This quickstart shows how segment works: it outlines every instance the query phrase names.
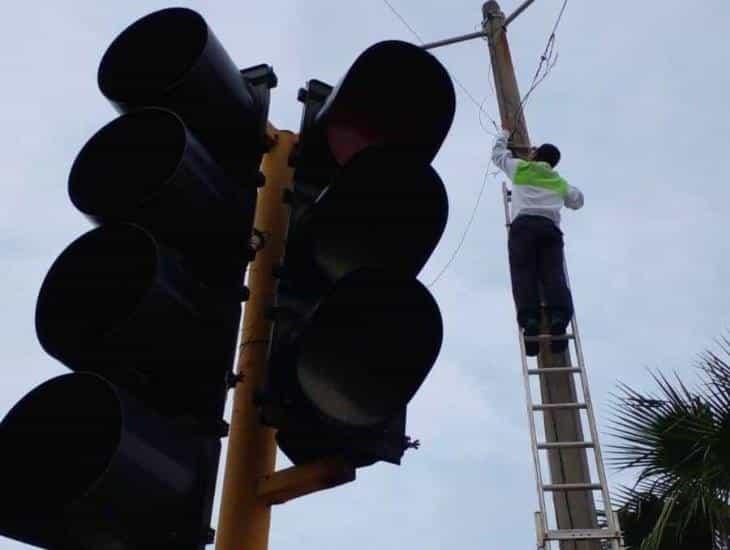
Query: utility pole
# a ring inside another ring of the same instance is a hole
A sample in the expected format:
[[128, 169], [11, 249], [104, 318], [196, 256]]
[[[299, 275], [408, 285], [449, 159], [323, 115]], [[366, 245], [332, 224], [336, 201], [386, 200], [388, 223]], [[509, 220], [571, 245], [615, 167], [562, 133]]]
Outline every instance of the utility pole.
[[[518, 156], [525, 156], [531, 146], [506, 34], [507, 19], [495, 0], [489, 0], [482, 7], [484, 30], [487, 36], [502, 125], [513, 131], [512, 148]], [[597, 525], [597, 515], [592, 493], [586, 490], [554, 492], [553, 499], [558, 529], [595, 529]], [[590, 482], [590, 473], [585, 449], [550, 449], [548, 453], [551, 482], [555, 484], [586, 483]], [[544, 423], [547, 442], [584, 441], [580, 413], [575, 410], [559, 410], [544, 410]], [[571, 403], [576, 401], [576, 390], [573, 377], [569, 374], [556, 373], [540, 377], [543, 403]], [[548, 343], [541, 343], [541, 351], [538, 357], [538, 368], [548, 368], [572, 364], [569, 350], [562, 354], [551, 354]], [[561, 541], [560, 550], [597, 550], [601, 548], [599, 541]], [[522, 9], [526, 8], [531, 2], [525, 2]]]

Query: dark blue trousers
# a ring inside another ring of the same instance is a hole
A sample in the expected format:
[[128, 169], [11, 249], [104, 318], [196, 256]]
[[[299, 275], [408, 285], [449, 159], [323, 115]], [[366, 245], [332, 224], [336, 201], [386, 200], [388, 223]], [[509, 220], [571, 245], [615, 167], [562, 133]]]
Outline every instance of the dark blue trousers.
[[551, 323], [562, 324], [563, 330], [571, 320], [573, 313], [572, 297], [566, 281], [563, 259], [563, 233], [548, 217], [531, 215], [520, 215], [511, 223], [508, 241], [509, 257], [513, 294], [517, 311], [517, 320], [521, 327], [525, 327], [525, 320], [529, 318], [540, 319], [540, 288]]

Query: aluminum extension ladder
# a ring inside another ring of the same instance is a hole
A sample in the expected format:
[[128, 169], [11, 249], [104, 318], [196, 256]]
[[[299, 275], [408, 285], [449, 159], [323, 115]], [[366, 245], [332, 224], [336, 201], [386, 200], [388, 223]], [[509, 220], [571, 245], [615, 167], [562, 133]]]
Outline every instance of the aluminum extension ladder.
[[[542, 334], [525, 339], [530, 342], [549, 342], [559, 339], [566, 339], [574, 344], [577, 366], [569, 365], [551, 366], [547, 368], [529, 368], [523, 331], [519, 328], [519, 340], [530, 437], [538, 495], [539, 511], [535, 513], [538, 550], [550, 550], [552, 541], [595, 541], [604, 550], [623, 550], [623, 544], [617, 514], [612, 510], [593, 408], [591, 401], [577, 321], [574, 315], [565, 335], [557, 336]], [[568, 491], [600, 491], [606, 516], [604, 528], [558, 529], [549, 529], [545, 493]], [[543, 479], [540, 450], [593, 449], [598, 482], [570, 483], [545, 483]], [[535, 414], [556, 410], [572, 410], [578, 414], [584, 410], [591, 439], [583, 441], [538, 441]], [[577, 397], [575, 402], [555, 403], [534, 403], [530, 377], [539, 377], [561, 372], [572, 377], [579, 376], [582, 397]], [[502, 187], [506, 227], [508, 231], [511, 223], [511, 192], [504, 181]], [[569, 352], [562, 355], [570, 359]]]

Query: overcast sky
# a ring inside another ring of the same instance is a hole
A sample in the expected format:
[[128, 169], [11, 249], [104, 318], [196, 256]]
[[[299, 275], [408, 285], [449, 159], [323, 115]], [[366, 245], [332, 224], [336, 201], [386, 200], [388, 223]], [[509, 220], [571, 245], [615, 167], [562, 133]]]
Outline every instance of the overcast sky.
[[[619, 379], [638, 389], [654, 388], [646, 368], [675, 371], [692, 381], [697, 354], [730, 328], [730, 258], [725, 213], [730, 202], [730, 178], [724, 164], [730, 149], [730, 113], [727, 109], [730, 5], [726, 0], [708, 0], [693, 4], [676, 0], [623, 1], [571, 0], [556, 37], [560, 57], [551, 75], [533, 94], [526, 113], [533, 142], [552, 141], [562, 149], [561, 174], [585, 192], [586, 208], [564, 215], [568, 263], [600, 431], [608, 428], [610, 395]], [[272, 515], [271, 550], [461, 549], [534, 548], [533, 512], [537, 510], [513, 309], [509, 284], [499, 178], [489, 176], [474, 221], [455, 260], [432, 287], [445, 319], [445, 340], [439, 360], [409, 409], [408, 433], [422, 442], [421, 450], [408, 452], [401, 467], [384, 464], [358, 471], [357, 482], [277, 507]], [[90, 226], [67, 198], [66, 182], [72, 161], [86, 140], [116, 114], [97, 89], [96, 72], [102, 53], [117, 34], [137, 18], [169, 4], [156, 0], [14, 2], [7, 5], [0, 43], [1, 167], [0, 266], [4, 303], [0, 321], [0, 418], [33, 387], [68, 370], [43, 352], [36, 338], [33, 321], [36, 296], [45, 273], [60, 251]], [[237, 65], [272, 64], [280, 80], [273, 94], [270, 118], [278, 128], [297, 130], [300, 114], [296, 91], [311, 77], [334, 84], [362, 50], [381, 39], [417, 40], [382, 0], [343, 2], [333, 0], [201, 1], [179, 2], [202, 13]], [[480, 125], [476, 104], [458, 87], [455, 123], [435, 163], [449, 191], [450, 216], [446, 232], [420, 279], [431, 284], [458, 246], [483, 184], [493, 138]], [[424, 2], [416, 0], [389, 0], [426, 42], [473, 31], [481, 21], [479, 1]], [[563, 0], [538, 0], [510, 27], [509, 40], [522, 91], [528, 86]], [[436, 55], [493, 119], [497, 117], [486, 44], [478, 40], [437, 50]], [[26, 545], [0, 538], [0, 550], [25, 549]], [[502, 0], [508, 14], [520, 3], [516, 0]], [[486, 115], [481, 116], [485, 128], [494, 131]], [[611, 473], [612, 484], [624, 478]]]

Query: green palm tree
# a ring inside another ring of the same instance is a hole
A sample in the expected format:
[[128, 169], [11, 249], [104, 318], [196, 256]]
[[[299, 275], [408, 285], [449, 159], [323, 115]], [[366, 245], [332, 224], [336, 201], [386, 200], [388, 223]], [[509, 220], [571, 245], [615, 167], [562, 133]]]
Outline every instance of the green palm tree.
[[619, 517], [627, 547], [637, 550], [730, 550], [730, 362], [730, 341], [724, 339], [719, 343], [720, 354], [708, 351], [699, 356], [700, 382], [697, 389], [691, 391], [678, 377], [673, 383], [660, 373], [652, 375], [660, 390], [650, 395], [636, 391], [622, 383], [613, 408], [613, 432], [622, 442], [610, 448], [612, 463], [620, 469], [637, 469], [638, 477], [634, 486], [623, 491], [619, 498]]

